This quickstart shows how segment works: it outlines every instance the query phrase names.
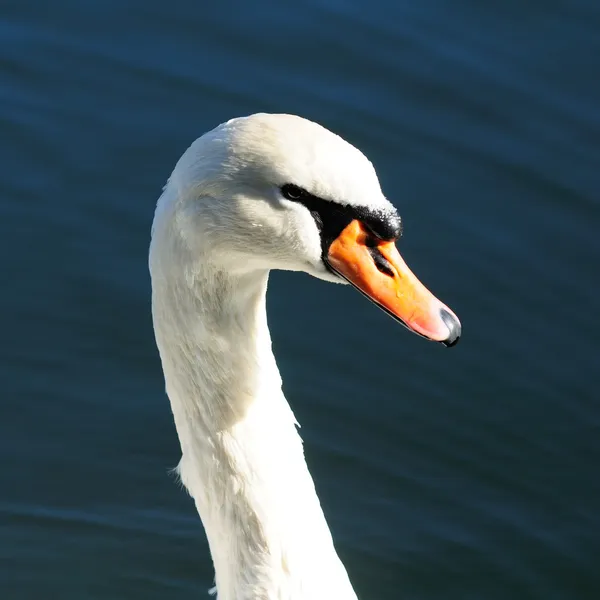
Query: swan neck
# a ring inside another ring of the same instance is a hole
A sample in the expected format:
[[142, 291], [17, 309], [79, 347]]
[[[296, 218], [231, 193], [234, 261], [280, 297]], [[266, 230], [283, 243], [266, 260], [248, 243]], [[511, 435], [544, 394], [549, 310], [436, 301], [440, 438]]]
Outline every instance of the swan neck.
[[159, 260], [153, 260], [151, 255], [154, 324], [169, 396], [182, 449], [182, 457], [178, 470], [182, 481], [194, 499], [207, 535], [215, 569], [218, 600], [317, 600], [334, 597], [343, 600], [356, 600], [345, 570], [338, 557], [307, 467], [294, 416], [281, 391], [281, 380], [272, 351], [266, 316], [267, 270], [237, 275], [223, 273], [206, 259], [193, 269], [162, 268]]

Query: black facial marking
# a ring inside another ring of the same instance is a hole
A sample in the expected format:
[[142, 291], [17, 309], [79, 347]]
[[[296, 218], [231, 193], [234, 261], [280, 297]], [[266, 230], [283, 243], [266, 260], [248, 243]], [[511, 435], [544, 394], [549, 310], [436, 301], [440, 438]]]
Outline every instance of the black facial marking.
[[[281, 192], [284, 198], [303, 204], [311, 213], [321, 233], [322, 254], [325, 258], [331, 244], [341, 233], [352, 220], [360, 220], [374, 237], [380, 240], [391, 241], [398, 239], [401, 234], [401, 222], [399, 216], [393, 211], [371, 211], [364, 207], [355, 207], [328, 201], [313, 195], [302, 188], [293, 184], [286, 184], [281, 187]], [[379, 269], [385, 272], [379, 264], [389, 269], [387, 260], [377, 252], [379, 258], [374, 260]]]
[[[402, 230], [400, 217], [394, 213], [387, 213], [384, 218], [379, 214], [370, 213], [360, 207], [357, 211], [358, 217], [372, 234], [381, 240], [386, 241], [391, 241], [396, 240], [401, 236]], [[364, 211], [362, 215], [360, 213]]]

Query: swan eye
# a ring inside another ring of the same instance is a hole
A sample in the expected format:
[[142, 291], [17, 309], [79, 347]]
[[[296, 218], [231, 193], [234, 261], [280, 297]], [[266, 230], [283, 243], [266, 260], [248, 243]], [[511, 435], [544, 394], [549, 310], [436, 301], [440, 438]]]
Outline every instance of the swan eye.
[[302, 188], [293, 184], [286, 184], [281, 187], [281, 192], [284, 197], [285, 198], [292, 201], [298, 201], [309, 196], [308, 192]]

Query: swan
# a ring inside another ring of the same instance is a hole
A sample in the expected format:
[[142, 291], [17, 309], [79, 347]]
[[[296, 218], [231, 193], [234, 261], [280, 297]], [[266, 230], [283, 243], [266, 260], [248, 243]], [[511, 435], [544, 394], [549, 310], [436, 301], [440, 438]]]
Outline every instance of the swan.
[[256, 114], [229, 120], [197, 139], [179, 159], [158, 201], [153, 221], [149, 256], [154, 330], [181, 450], [177, 474], [194, 501], [206, 532], [214, 568], [218, 600], [357, 600], [349, 579], [337, 553], [306, 463], [295, 417], [284, 397], [267, 324], [266, 293], [270, 269], [301, 271], [330, 282], [352, 285], [399, 322], [423, 337], [451, 346], [457, 342], [462, 328], [456, 315], [429, 292], [410, 271], [394, 245], [401, 232], [400, 216], [383, 194], [373, 165], [358, 149], [320, 125], [296, 116], [281, 114]]

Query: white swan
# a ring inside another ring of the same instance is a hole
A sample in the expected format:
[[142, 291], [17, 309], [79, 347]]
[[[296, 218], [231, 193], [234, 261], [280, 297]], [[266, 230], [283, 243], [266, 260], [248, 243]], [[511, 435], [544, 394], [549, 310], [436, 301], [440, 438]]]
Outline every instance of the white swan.
[[215, 568], [218, 600], [356, 600], [356, 596], [335, 550], [305, 459], [294, 417], [281, 389], [281, 380], [272, 351], [264, 303], [270, 268], [303, 271], [330, 282], [349, 282], [403, 324], [425, 337], [452, 346], [461, 334], [458, 318], [423, 287], [403, 263], [394, 244], [400, 233], [400, 218], [382, 193], [374, 167], [360, 151], [323, 127], [295, 116], [258, 114], [226, 122], [195, 141], [179, 160], [159, 200], [154, 219], [149, 263], [152, 281], [152, 308], [155, 333], [182, 453], [178, 469], [182, 481], [194, 499], [206, 531]]

